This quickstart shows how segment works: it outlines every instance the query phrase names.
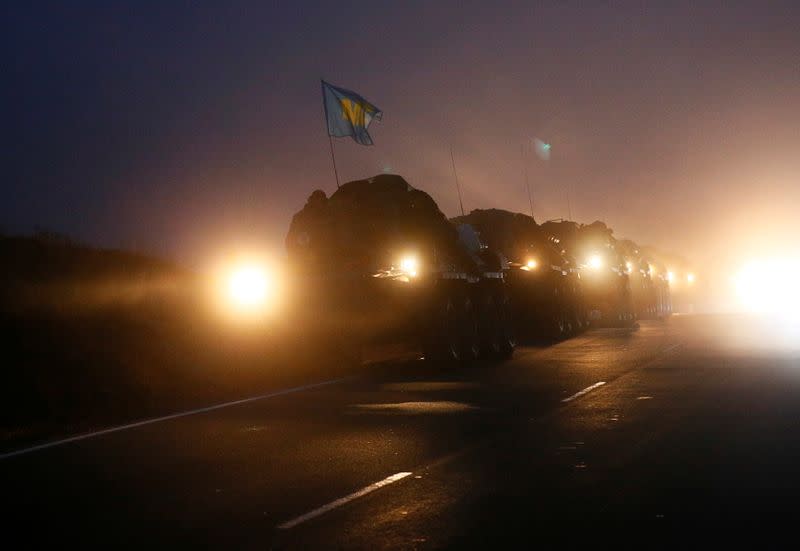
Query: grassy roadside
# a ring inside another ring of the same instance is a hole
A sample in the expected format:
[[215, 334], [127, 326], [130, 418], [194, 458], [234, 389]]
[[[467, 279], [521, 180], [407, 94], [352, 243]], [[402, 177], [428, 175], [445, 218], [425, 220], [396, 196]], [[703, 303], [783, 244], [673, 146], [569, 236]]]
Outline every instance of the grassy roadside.
[[262, 393], [271, 389], [333, 375], [331, 370], [293, 347], [267, 324], [234, 326], [212, 315], [197, 276], [162, 261], [119, 251], [104, 251], [61, 242], [48, 242], [33, 238], [0, 238], [0, 263], [12, 267], [0, 275], [0, 347], [3, 359], [0, 375], [0, 449], [8, 450], [33, 442]]

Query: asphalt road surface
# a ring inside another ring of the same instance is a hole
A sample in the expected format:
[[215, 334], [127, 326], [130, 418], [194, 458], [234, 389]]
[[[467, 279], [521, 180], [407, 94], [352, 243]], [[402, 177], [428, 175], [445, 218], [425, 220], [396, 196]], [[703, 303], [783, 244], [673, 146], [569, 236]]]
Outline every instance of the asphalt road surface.
[[770, 547], [797, 547], [786, 535], [796, 525], [800, 463], [800, 345], [782, 324], [727, 317], [676, 316], [665, 322], [643, 322], [638, 330], [596, 330], [550, 347], [520, 347], [511, 362], [452, 371], [414, 361], [359, 368], [345, 379], [307, 381], [324, 385], [287, 389], [244, 403], [189, 414], [1, 457], [4, 541], [26, 548], [56, 540], [60, 547], [244, 549], [534, 547], [544, 542], [568, 548], [587, 538], [598, 544], [631, 540], [641, 547], [654, 547], [679, 537], [686, 548], [703, 536], [717, 543], [754, 535]]

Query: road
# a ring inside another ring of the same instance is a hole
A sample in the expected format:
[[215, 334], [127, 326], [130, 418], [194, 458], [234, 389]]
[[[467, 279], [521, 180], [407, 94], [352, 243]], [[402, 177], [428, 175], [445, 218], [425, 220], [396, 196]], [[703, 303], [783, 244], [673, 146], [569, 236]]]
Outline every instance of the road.
[[4, 501], [3, 532], [6, 539], [20, 537], [29, 548], [52, 538], [81, 547], [274, 549], [311, 548], [413, 548], [531, 546], [544, 540], [566, 547], [601, 530], [617, 527], [615, 542], [645, 529], [664, 538], [692, 527], [719, 543], [766, 522], [793, 527], [800, 460], [800, 353], [793, 338], [774, 338], [780, 330], [734, 317], [675, 316], [666, 322], [643, 322], [638, 330], [599, 329], [549, 347], [520, 347], [513, 359], [500, 365], [455, 370], [414, 362], [361, 367], [344, 379], [307, 381], [326, 384], [275, 393], [241, 404], [198, 412], [1, 458], [0, 465]]

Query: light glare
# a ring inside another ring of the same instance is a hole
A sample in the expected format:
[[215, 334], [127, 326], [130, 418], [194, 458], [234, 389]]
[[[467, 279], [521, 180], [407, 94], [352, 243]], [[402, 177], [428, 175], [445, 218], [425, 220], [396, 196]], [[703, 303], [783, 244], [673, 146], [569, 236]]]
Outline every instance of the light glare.
[[588, 265], [591, 269], [596, 270], [600, 269], [603, 265], [603, 260], [601, 256], [596, 254], [589, 257]]
[[414, 256], [410, 255], [402, 258], [399, 265], [401, 271], [412, 277], [416, 277], [418, 273], [419, 264], [418, 259]]
[[232, 303], [240, 308], [248, 309], [257, 308], [263, 305], [267, 297], [268, 279], [264, 269], [253, 265], [244, 265], [236, 267], [232, 270], [228, 280], [228, 295]]
[[782, 314], [787, 316], [795, 315], [800, 305], [800, 260], [794, 259], [774, 259], [765, 261], [753, 261], [745, 265], [737, 274], [734, 279], [734, 285], [739, 304], [746, 311], [763, 314]]

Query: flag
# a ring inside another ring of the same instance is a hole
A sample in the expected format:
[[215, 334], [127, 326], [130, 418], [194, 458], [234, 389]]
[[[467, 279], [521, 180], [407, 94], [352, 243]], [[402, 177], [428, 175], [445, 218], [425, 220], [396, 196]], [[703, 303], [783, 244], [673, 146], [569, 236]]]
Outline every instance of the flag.
[[362, 145], [372, 145], [373, 142], [367, 130], [373, 119], [382, 120], [382, 111], [359, 95], [351, 91], [331, 85], [323, 80], [322, 85], [323, 102], [325, 110], [329, 136], [340, 137], [350, 136], [358, 143]]

